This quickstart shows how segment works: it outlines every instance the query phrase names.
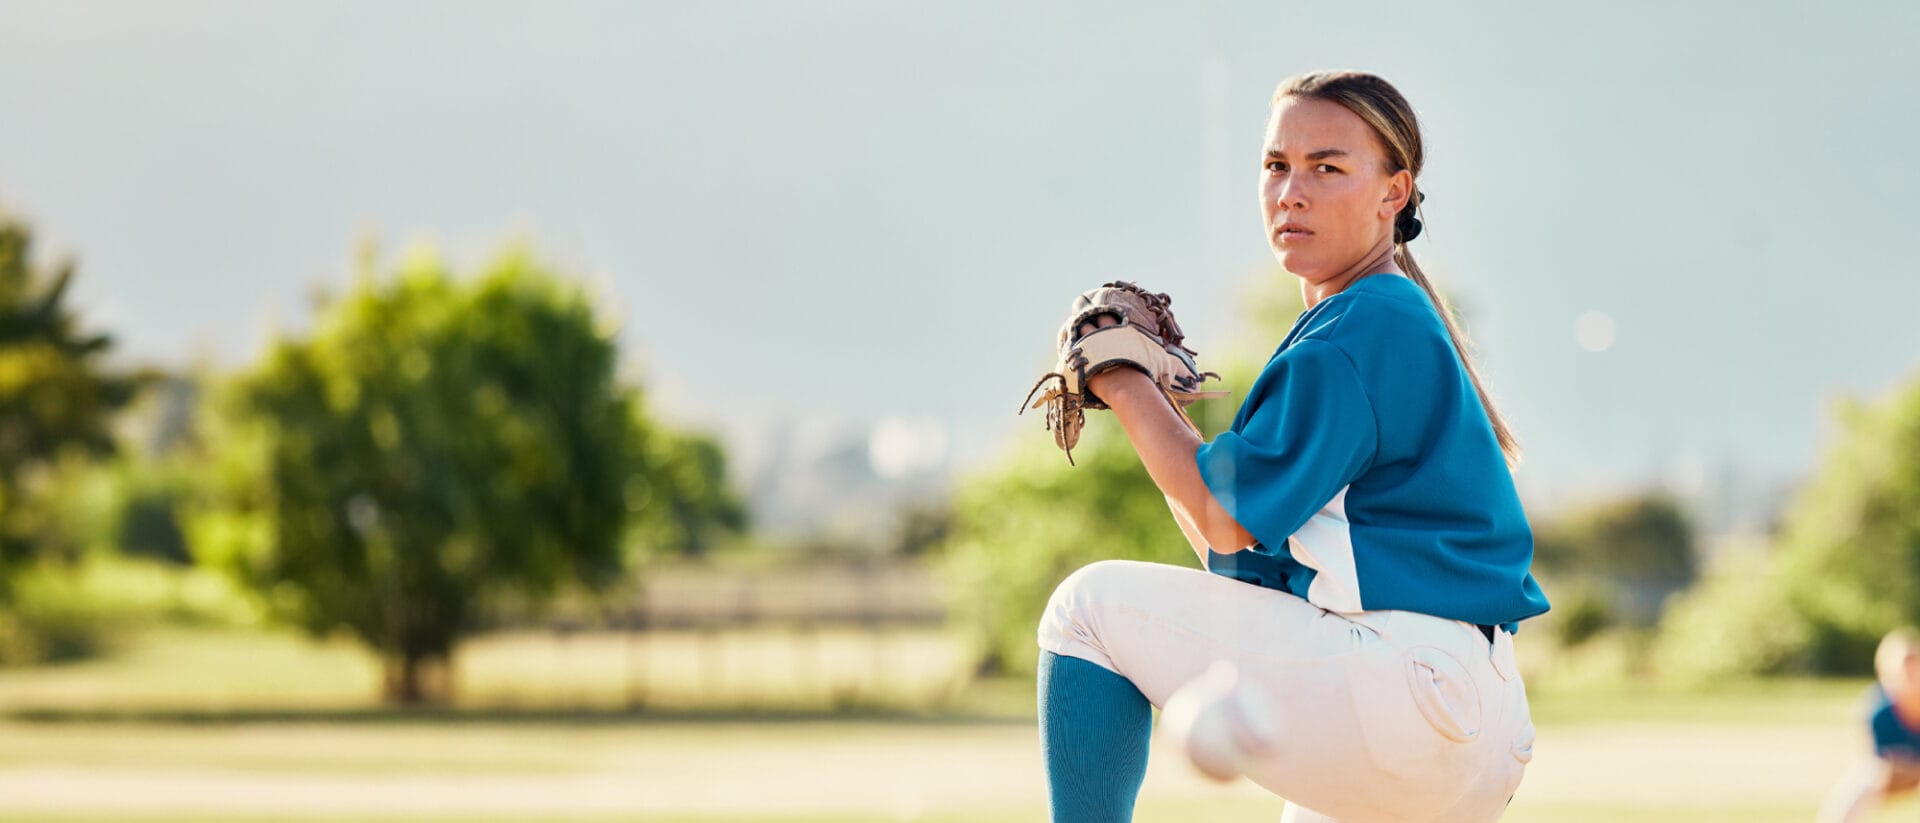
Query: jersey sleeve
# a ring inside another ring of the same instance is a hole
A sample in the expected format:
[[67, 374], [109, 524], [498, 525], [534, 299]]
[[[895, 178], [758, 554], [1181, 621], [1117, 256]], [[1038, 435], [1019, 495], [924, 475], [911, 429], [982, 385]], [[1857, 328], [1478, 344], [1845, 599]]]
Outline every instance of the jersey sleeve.
[[1890, 697], [1881, 685], [1875, 684], [1870, 691], [1869, 715], [1868, 719], [1876, 755], [1882, 758], [1910, 760], [1920, 760], [1920, 738], [1902, 722], [1893, 705]]
[[1351, 359], [1334, 344], [1307, 338], [1287, 348], [1271, 361], [1247, 397], [1239, 426], [1198, 447], [1196, 459], [1203, 481], [1223, 508], [1264, 546], [1279, 550], [1291, 535], [1370, 465], [1379, 443], [1376, 414]]

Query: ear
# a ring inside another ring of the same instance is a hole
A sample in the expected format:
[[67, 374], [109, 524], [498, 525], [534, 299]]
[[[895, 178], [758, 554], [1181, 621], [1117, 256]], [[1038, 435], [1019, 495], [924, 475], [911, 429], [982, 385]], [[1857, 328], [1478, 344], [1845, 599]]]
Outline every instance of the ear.
[[1391, 220], [1405, 207], [1412, 193], [1413, 187], [1413, 178], [1409, 171], [1403, 169], [1393, 173], [1388, 179], [1386, 194], [1382, 201], [1381, 217]]

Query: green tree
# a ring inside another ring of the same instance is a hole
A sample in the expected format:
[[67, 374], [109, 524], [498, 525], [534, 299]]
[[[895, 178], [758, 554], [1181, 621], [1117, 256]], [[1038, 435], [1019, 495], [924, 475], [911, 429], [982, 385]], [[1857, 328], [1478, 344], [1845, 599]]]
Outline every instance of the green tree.
[[943, 499], [938, 501], [921, 502], [909, 506], [904, 510], [891, 538], [889, 549], [893, 554], [904, 557], [921, 557], [943, 545], [951, 531], [953, 519], [951, 500]]
[[115, 373], [102, 363], [113, 342], [108, 335], [85, 332], [66, 298], [76, 272], [72, 262], [63, 262], [49, 272], [32, 264], [33, 236], [27, 224], [0, 214], [0, 594], [4, 594], [5, 572], [62, 541], [58, 535], [57, 514], [40, 493], [55, 465], [66, 455], [97, 456], [114, 451], [110, 425], [116, 412], [128, 404], [143, 381], [142, 375]]
[[1536, 529], [1536, 567], [1557, 575], [1595, 575], [1627, 581], [1648, 580], [1685, 586], [1698, 575], [1692, 525], [1677, 501], [1662, 493], [1649, 493], [1597, 502], [1550, 520]]
[[1748, 560], [1717, 570], [1697, 586], [1677, 596], [1664, 615], [1654, 650], [1655, 667], [1662, 678], [1674, 682], [1704, 685], [1722, 682], [1731, 677], [1812, 672], [1813, 635], [1807, 619], [1788, 605], [1787, 591], [1774, 566], [1764, 560]]
[[570, 584], [602, 590], [630, 567], [625, 538], [638, 513], [669, 509], [687, 499], [698, 512], [682, 517], [677, 547], [704, 545], [710, 531], [702, 517], [725, 502], [718, 448], [697, 439], [673, 438], [643, 417], [639, 390], [617, 380], [614, 337], [581, 291], [518, 251], [506, 254], [471, 281], [458, 281], [432, 256], [414, 256], [386, 279], [364, 271], [353, 292], [325, 307], [311, 337], [276, 342], [262, 361], [227, 387], [205, 444], [219, 444], [209, 468], [215, 491], [189, 524], [196, 555], [226, 568], [263, 596], [274, 613], [315, 633], [348, 629], [387, 661], [386, 698], [408, 704], [442, 698], [446, 659], [478, 606], [494, 595], [539, 604]]
[[[1022, 431], [1011, 454], [995, 468], [962, 482], [956, 491], [948, 536], [941, 549], [952, 586], [952, 616], [972, 641], [977, 668], [984, 673], [1027, 673], [1035, 663], [1034, 631], [1049, 594], [1062, 579], [1079, 567], [1101, 559], [1131, 559], [1197, 566], [1195, 554], [1173, 520], [1164, 497], [1140, 463], [1123, 431], [1109, 413], [1091, 411], [1071, 468], [1035, 419], [1031, 431]], [[1243, 288], [1241, 328], [1229, 335], [1203, 335], [1201, 340], [1233, 340], [1201, 351], [1202, 366], [1221, 372], [1230, 398], [1199, 402], [1188, 412], [1209, 438], [1228, 427], [1242, 398], [1300, 310], [1297, 281], [1279, 270], [1268, 270]]]
[[948, 571], [954, 582], [952, 614], [970, 637], [981, 673], [1025, 673], [1032, 669], [1036, 653], [1034, 630], [1051, 590], [1068, 574], [1087, 563], [1112, 558], [1195, 564], [1193, 554], [1166, 507], [1164, 498], [1143, 469], [1118, 425], [1108, 416], [1090, 415], [1080, 446], [1075, 451], [1076, 466], [1070, 467], [1048, 438], [1041, 446], [1022, 446], [995, 471], [963, 484], [956, 494], [953, 531], [945, 548]]
[[1697, 553], [1691, 521], [1676, 500], [1662, 493], [1647, 493], [1600, 501], [1571, 511], [1535, 526], [1535, 570], [1566, 590], [1582, 605], [1581, 616], [1590, 627], [1621, 617], [1644, 626], [1657, 621], [1667, 597], [1692, 585], [1697, 577]]
[[1842, 407], [1845, 435], [1787, 512], [1779, 543], [1780, 576], [1791, 608], [1807, 620], [1812, 639], [1807, 658], [1821, 671], [1857, 673], [1870, 672], [1873, 651], [1882, 634], [1898, 626], [1920, 623], [1920, 379], [1916, 379], [1879, 406], [1852, 403]]
[[744, 531], [748, 522], [744, 503], [727, 484], [725, 454], [719, 443], [707, 436], [678, 432], [656, 426], [647, 428], [645, 439], [646, 472], [630, 479], [623, 493], [629, 510], [640, 515], [635, 527], [634, 544], [645, 554], [692, 556], [706, 554], [728, 537]]
[[1840, 408], [1843, 433], [1787, 510], [1770, 564], [1719, 577], [1688, 598], [1681, 619], [1671, 620], [1662, 641], [1668, 665], [1700, 677], [1787, 672], [1869, 673], [1877, 640], [1894, 627], [1920, 623], [1920, 379], [1914, 379], [1880, 404], [1847, 403]]

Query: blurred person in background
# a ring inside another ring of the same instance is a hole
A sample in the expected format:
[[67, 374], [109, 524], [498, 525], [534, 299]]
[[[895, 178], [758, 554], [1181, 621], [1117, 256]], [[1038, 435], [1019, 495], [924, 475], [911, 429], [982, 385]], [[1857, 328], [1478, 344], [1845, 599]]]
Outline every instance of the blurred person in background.
[[1874, 811], [1893, 798], [1911, 795], [1920, 782], [1920, 715], [1920, 634], [1909, 628], [1898, 628], [1884, 637], [1877, 648], [1875, 658], [1876, 680], [1864, 698], [1866, 719], [1874, 753], [1850, 770], [1828, 796], [1819, 819], [1825, 823], [1856, 823], [1870, 819]]

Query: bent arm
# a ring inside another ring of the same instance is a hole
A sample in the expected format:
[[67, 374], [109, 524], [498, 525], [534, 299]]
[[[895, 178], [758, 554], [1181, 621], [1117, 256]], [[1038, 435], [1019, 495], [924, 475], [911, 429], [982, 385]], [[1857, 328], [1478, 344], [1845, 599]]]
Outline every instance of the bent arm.
[[1203, 569], [1208, 569], [1208, 545], [1206, 539], [1169, 495], [1167, 501], [1173, 516], [1187, 540], [1195, 552]]
[[1819, 823], [1865, 823], [1886, 797], [1887, 765], [1876, 758], [1852, 767], [1823, 801], [1818, 816]]
[[1132, 368], [1115, 368], [1090, 378], [1088, 387], [1113, 410], [1149, 474], [1166, 497], [1175, 517], [1205, 566], [1207, 549], [1226, 554], [1244, 549], [1256, 542], [1252, 535], [1222, 507], [1205, 484], [1196, 461], [1196, 453], [1203, 441], [1181, 418], [1150, 377]]

